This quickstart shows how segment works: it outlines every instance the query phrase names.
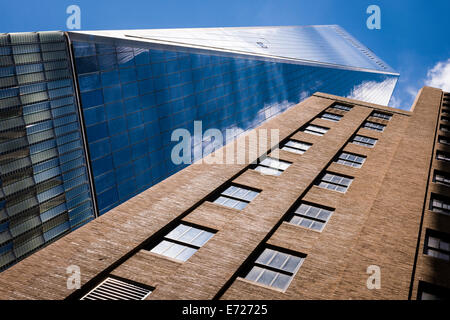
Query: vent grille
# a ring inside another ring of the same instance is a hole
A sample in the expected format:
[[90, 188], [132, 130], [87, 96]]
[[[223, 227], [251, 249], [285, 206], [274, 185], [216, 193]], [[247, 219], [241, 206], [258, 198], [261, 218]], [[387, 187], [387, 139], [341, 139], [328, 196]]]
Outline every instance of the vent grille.
[[152, 291], [149, 289], [143, 288], [123, 281], [112, 278], [107, 278], [90, 292], [81, 298], [81, 300], [144, 300]]

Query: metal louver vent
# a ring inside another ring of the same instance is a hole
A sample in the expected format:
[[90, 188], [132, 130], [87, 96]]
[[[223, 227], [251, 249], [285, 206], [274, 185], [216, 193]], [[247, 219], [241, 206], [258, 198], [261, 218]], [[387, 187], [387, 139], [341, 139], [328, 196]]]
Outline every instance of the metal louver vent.
[[152, 291], [149, 289], [141, 287], [119, 280], [112, 278], [106, 278], [105, 280], [87, 294], [80, 299], [83, 300], [144, 300]]

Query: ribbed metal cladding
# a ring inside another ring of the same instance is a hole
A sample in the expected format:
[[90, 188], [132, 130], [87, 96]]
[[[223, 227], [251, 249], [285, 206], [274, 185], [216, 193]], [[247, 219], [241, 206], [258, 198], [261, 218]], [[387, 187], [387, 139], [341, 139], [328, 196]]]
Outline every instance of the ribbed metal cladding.
[[87, 294], [80, 299], [83, 300], [144, 300], [152, 291], [149, 289], [138, 286], [119, 280], [112, 278], [107, 278], [100, 284]]
[[74, 85], [66, 37], [62, 32], [40, 32], [32, 33], [0, 34], [0, 272], [50, 242], [85, 223], [94, 217], [89, 183], [74, 90]]

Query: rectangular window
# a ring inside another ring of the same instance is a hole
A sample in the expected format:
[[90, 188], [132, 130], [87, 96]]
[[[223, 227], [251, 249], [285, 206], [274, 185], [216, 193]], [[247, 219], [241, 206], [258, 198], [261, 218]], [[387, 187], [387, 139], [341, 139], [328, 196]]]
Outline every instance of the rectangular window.
[[449, 300], [450, 298], [450, 289], [448, 288], [429, 283], [421, 281], [419, 282], [418, 291], [418, 295], [417, 299], [420, 300]]
[[326, 209], [313, 205], [302, 203], [294, 212], [289, 221], [290, 223], [301, 226], [318, 231], [322, 231], [332, 214], [334, 210], [330, 209]]
[[424, 248], [424, 254], [440, 259], [447, 261], [450, 261], [450, 235], [448, 234], [429, 229], [427, 229]]
[[294, 255], [285, 253], [269, 248], [265, 248], [261, 255], [257, 258], [252, 267], [245, 277], [245, 279], [267, 286], [280, 289], [284, 291], [287, 289], [291, 281], [299, 269], [305, 259], [305, 255]]
[[374, 111], [371, 115], [373, 117], [380, 119], [389, 121], [392, 117], [392, 115], [390, 114]]
[[446, 122], [446, 123], [450, 122], [450, 118], [446, 116], [441, 116], [441, 121]]
[[343, 176], [336, 174], [328, 173], [328, 172], [324, 174], [323, 174], [321, 178], [316, 182], [316, 185], [322, 188], [345, 193], [353, 180], [353, 178], [351, 178]]
[[259, 192], [251, 190], [246, 188], [234, 186], [230, 186], [217, 197], [213, 202], [222, 205], [232, 208], [240, 210], [244, 209], [259, 193]]
[[367, 129], [381, 132], [384, 131], [384, 130], [386, 126], [381, 124], [376, 123], [368, 121], [365, 121], [363, 125], [363, 128]]
[[329, 129], [324, 127], [313, 125], [308, 125], [303, 131], [303, 132], [308, 133], [319, 136], [323, 136]]
[[437, 151], [436, 158], [439, 160], [447, 162], [450, 162], [450, 154], [446, 152], [441, 151]]
[[335, 104], [330, 107], [333, 108], [340, 110], [347, 111], [349, 111], [353, 108], [350, 106], [339, 104]]
[[440, 126], [440, 130], [444, 132], [450, 132], [450, 126], [445, 125], [441, 124]]
[[114, 278], [108, 277], [92, 290], [87, 294], [79, 300], [144, 300], [152, 291], [150, 289], [120, 280]]
[[335, 162], [341, 164], [348, 166], [357, 168], [361, 168], [366, 158], [366, 157], [359, 155], [349, 153], [345, 152], [341, 152]]
[[444, 172], [438, 171], [435, 170], [434, 173], [434, 180], [432, 180], [436, 183], [441, 184], [448, 186], [450, 186], [450, 174]]
[[326, 112], [322, 114], [320, 118], [325, 120], [334, 121], [332, 122], [337, 122], [341, 120], [342, 116]]
[[290, 140], [286, 142], [281, 149], [287, 151], [298, 154], [302, 154], [306, 152], [312, 145], [308, 143], [292, 140]]
[[266, 157], [257, 164], [254, 168], [254, 169], [262, 174], [267, 175], [271, 175], [278, 176], [290, 166], [293, 163], [284, 161], [269, 157]]
[[447, 138], [443, 136], [439, 136], [438, 138], [438, 142], [445, 145], [449, 145], [450, 147], [450, 140]]
[[371, 148], [374, 147], [377, 141], [377, 139], [367, 137], [358, 135], [355, 135], [352, 140], [351, 142], [355, 144]]
[[430, 210], [436, 212], [450, 215], [450, 199], [446, 197], [437, 195], [432, 193], [430, 203]]
[[150, 250], [151, 252], [159, 254], [182, 261], [186, 261], [215, 234], [215, 233], [180, 223], [179, 225], [165, 236], [164, 236], [163, 240]]

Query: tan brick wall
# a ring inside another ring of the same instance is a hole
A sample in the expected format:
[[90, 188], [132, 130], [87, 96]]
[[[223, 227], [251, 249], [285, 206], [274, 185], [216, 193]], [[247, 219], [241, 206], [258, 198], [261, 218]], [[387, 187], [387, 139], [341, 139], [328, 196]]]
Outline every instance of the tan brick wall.
[[[450, 188], [433, 182], [434, 170], [438, 170], [443, 172], [450, 173], [450, 164], [436, 159], [436, 150], [449, 152], [450, 148], [438, 142], [439, 135], [448, 137], [448, 133], [439, 130], [439, 125], [446, 122], [441, 122], [440, 115], [437, 119], [437, 133], [434, 142], [435, 149], [432, 155], [431, 169], [429, 177], [429, 188], [427, 193], [419, 246], [417, 263], [412, 293], [412, 299], [416, 299], [418, 294], [418, 289], [419, 281], [424, 281], [428, 283], [450, 288], [450, 263], [424, 254], [424, 247], [426, 230], [429, 229], [447, 233], [450, 233], [450, 216], [434, 212], [430, 210], [430, 206], [431, 194], [442, 195], [450, 197]], [[433, 105], [441, 105], [442, 92], [436, 92], [434, 98]], [[427, 101], [430, 105], [432, 103]]]
[[[408, 295], [420, 221], [425, 194], [438, 108], [437, 98], [441, 90], [425, 88], [416, 103], [413, 113], [319, 93], [262, 125], [260, 129], [279, 129], [281, 138], [289, 136], [337, 100], [356, 105], [338, 123], [316, 118], [312, 123], [331, 129], [322, 137], [300, 132], [294, 133], [293, 138], [314, 144], [304, 155], [297, 155], [281, 150], [279, 158], [293, 163], [280, 177], [264, 176], [252, 170], [243, 171], [247, 165], [194, 164], [112, 210], [107, 214], [77, 230], [0, 274], [0, 299], [64, 299], [75, 291], [66, 289], [66, 268], [70, 265], [79, 265], [82, 273], [82, 284], [93, 284], [108, 274], [135, 281], [156, 288], [148, 299], [297, 299], [407, 299]], [[306, 260], [285, 292], [257, 285], [239, 277], [243, 263], [266, 243], [306, 254]], [[151, 253], [141, 248], [152, 236], [170, 223], [175, 226], [180, 220], [217, 230], [216, 234], [185, 263]], [[323, 231], [319, 232], [282, 222], [287, 212], [303, 193], [305, 201], [334, 208], [334, 213]], [[327, 170], [336, 173], [355, 178], [345, 194], [310, 186], [341, 149], [368, 157], [362, 168], [358, 169], [332, 163]], [[228, 181], [261, 190], [260, 194], [243, 210], [239, 211], [203, 201], [208, 195]], [[370, 118], [375, 122], [387, 124], [386, 130], [382, 133], [366, 129], [357, 130], [374, 109], [395, 114], [389, 122]], [[367, 265], [380, 265], [382, 274], [382, 290], [367, 290]], [[355, 133], [379, 139], [374, 149], [346, 143]], [[246, 140], [247, 134], [231, 145]], [[255, 153], [251, 162], [260, 154]]]
[[[311, 171], [315, 177], [342, 147], [368, 157], [360, 170], [334, 163], [329, 166], [329, 171], [355, 177], [346, 194], [327, 190], [314, 186], [309, 190], [303, 200], [336, 209], [322, 233], [294, 226], [290, 228], [282, 226], [269, 240], [270, 244], [285, 246], [289, 242], [289, 248], [307, 254], [306, 259], [296, 276], [285, 293], [279, 292], [239, 280], [235, 282], [225, 294], [223, 299], [239, 299], [243, 298], [260, 299], [333, 299], [345, 298], [338, 292], [340, 279], [348, 265], [352, 251], [357, 243], [358, 236], [364, 227], [374, 199], [381, 188], [383, 179], [390, 165], [396, 149], [409, 118], [402, 116], [394, 116], [383, 133], [365, 129], [357, 130], [370, 114], [370, 109], [358, 106], [346, 114], [342, 120], [334, 124], [336, 130], [343, 135], [338, 141], [331, 131], [319, 139], [299, 160], [299, 174], [305, 175]], [[376, 145], [373, 149], [346, 143], [355, 131], [366, 136], [379, 139]], [[300, 234], [307, 234], [314, 235], [314, 240], [309, 236], [292, 237], [293, 229], [297, 229]], [[294, 181], [305, 180], [305, 176], [292, 179], [286, 175], [285, 179]], [[357, 281], [351, 286], [358, 286]], [[316, 169], [311, 165], [317, 165]], [[365, 286], [365, 280], [361, 283]]]

